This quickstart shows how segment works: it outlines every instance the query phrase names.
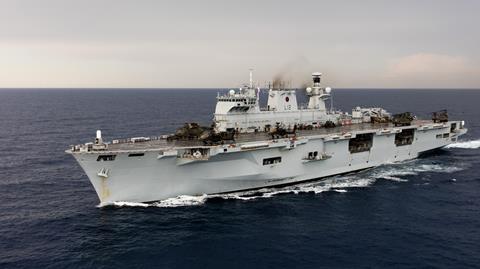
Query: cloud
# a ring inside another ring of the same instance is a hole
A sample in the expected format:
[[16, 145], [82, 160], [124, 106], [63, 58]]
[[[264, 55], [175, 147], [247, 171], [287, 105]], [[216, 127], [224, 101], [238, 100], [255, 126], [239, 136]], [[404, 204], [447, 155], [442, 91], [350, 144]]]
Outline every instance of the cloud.
[[467, 58], [460, 56], [454, 56], [441, 54], [425, 53], [419, 53], [391, 60], [388, 65], [386, 73], [384, 78], [391, 84], [402, 87], [480, 87], [480, 68], [472, 64]]
[[389, 67], [389, 74], [393, 76], [398, 76], [422, 74], [438, 74], [461, 73], [469, 70], [468, 61], [464, 57], [434, 54], [420, 53], [397, 59], [392, 62]]

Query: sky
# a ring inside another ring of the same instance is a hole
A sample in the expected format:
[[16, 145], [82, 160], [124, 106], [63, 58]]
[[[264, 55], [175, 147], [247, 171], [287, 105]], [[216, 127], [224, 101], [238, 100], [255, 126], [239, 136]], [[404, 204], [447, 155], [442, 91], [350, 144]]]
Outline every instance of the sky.
[[48, 88], [52, 87], [101, 88], [211, 88], [236, 87], [249, 80], [248, 70], [253, 67], [255, 80], [261, 88], [276, 77], [280, 77], [295, 86], [304, 84], [315, 71], [322, 72], [325, 85], [340, 88], [480, 88], [480, 1], [423, 1], [340, 1], [301, 0], [291, 1], [252, 1], [248, 0], [224, 1], [78, 0], [0, 0], [0, 88]]

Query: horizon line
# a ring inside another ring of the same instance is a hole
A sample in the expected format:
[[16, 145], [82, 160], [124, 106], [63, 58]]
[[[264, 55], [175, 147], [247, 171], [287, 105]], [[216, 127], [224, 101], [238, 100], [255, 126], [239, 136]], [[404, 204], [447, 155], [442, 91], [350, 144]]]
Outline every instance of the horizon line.
[[[237, 89], [240, 87], [199, 87], [195, 88], [185, 87], [0, 87], [0, 90], [192, 90], [196, 89], [205, 90], [220, 90]], [[446, 87], [441, 87], [437, 88], [431, 87], [342, 87], [336, 88], [332, 87], [332, 89], [337, 90], [349, 90], [353, 89], [358, 90], [480, 90], [480, 87], [476, 88], [472, 87], [464, 87], [460, 88]], [[289, 89], [302, 89], [296, 87], [288, 88]], [[260, 87], [260, 89], [267, 89], [269, 88], [264, 88]]]

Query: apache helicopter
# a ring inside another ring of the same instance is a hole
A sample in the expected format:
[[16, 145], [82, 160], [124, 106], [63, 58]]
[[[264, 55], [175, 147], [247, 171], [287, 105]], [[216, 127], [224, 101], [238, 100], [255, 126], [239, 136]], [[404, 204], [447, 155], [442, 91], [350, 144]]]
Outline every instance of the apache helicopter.
[[209, 130], [209, 127], [203, 127], [198, 124], [199, 123], [185, 123], [183, 127], [178, 128], [175, 133], [167, 138], [169, 140], [195, 140], [200, 138], [204, 132]]
[[197, 123], [185, 123], [183, 127], [179, 128], [175, 133], [167, 138], [169, 140], [199, 140], [203, 141], [206, 145], [221, 144], [225, 142], [230, 142], [234, 141], [235, 131], [229, 132], [215, 132], [214, 124], [210, 127], [201, 126]]
[[403, 112], [405, 113], [401, 113], [393, 115], [391, 120], [394, 125], [397, 126], [409, 126], [414, 119], [415, 119], [414, 115], [410, 112]]
[[277, 122], [275, 127], [274, 129], [270, 131], [270, 136], [271, 134], [272, 139], [279, 138], [284, 138], [289, 136], [290, 135], [296, 135], [297, 125], [295, 124], [293, 128], [294, 129], [288, 129], [284, 127], [279, 123]]
[[439, 123], [448, 122], [448, 114], [446, 109], [442, 110], [435, 112], [432, 113], [432, 119], [435, 123]]

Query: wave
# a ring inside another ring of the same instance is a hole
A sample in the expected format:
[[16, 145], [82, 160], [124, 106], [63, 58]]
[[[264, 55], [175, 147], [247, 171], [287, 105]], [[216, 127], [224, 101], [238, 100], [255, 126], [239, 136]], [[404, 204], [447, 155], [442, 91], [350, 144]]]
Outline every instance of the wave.
[[476, 149], [480, 148], [480, 139], [476, 139], [478, 140], [465, 141], [454, 143], [448, 145], [444, 148], [452, 148], [471, 149]]
[[312, 193], [317, 194], [325, 192], [347, 193], [350, 188], [364, 188], [369, 187], [379, 180], [387, 180], [395, 182], [408, 182], [407, 176], [413, 176], [428, 172], [433, 173], [453, 173], [464, 169], [464, 167], [433, 163], [421, 159], [417, 159], [404, 162], [385, 165], [381, 166], [362, 172], [338, 176], [329, 177], [316, 182], [302, 183], [285, 187], [273, 188], [265, 188], [257, 190], [240, 192], [227, 194], [219, 194], [209, 195], [205, 194], [196, 196], [183, 195], [151, 203], [124, 202], [120, 201], [107, 204], [102, 204], [99, 206], [132, 207], [159, 207], [163, 208], [193, 206], [198, 206], [203, 205], [209, 200], [215, 199], [232, 200], [241, 200], [245, 201], [269, 198], [283, 194], [293, 194]]

